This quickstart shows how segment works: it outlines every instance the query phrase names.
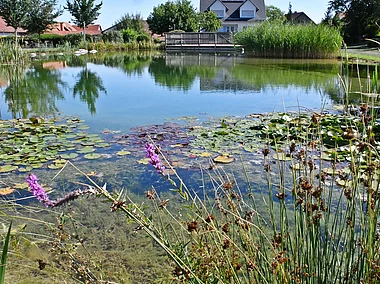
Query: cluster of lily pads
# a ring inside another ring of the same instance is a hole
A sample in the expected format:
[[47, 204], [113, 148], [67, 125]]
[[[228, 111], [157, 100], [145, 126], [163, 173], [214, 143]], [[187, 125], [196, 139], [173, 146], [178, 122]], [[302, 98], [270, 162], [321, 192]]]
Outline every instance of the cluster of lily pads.
[[85, 131], [90, 127], [82, 123], [84, 122], [78, 118], [73, 117], [71, 118], [54, 118], [48, 119], [38, 118], [22, 119], [0, 120], [0, 140], [1, 144], [0, 153], [0, 173], [11, 172], [28, 172], [32, 170], [46, 166], [51, 169], [59, 169], [63, 167], [67, 160], [73, 159], [80, 157], [87, 159], [96, 159], [101, 157], [101, 154], [95, 153], [97, 148], [102, 148], [109, 147], [109, 143], [107, 143], [96, 134], [90, 134]]

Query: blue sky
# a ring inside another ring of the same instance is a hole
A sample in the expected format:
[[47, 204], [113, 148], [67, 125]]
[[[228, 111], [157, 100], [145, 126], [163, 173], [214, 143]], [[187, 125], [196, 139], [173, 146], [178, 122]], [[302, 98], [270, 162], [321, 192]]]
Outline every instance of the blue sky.
[[[100, 16], [96, 23], [100, 24], [104, 30], [112, 25], [126, 13], [133, 14], [140, 13], [145, 20], [152, 11], [154, 7], [166, 2], [166, 0], [103, 0], [103, 5]], [[304, 12], [317, 23], [319, 23], [323, 16], [327, 8], [328, 0], [292, 0], [291, 2], [293, 11], [302, 11]], [[282, 11], [287, 12], [289, 5], [289, 1], [285, 0], [266, 0], [265, 5], [273, 5], [281, 9]], [[66, 12], [57, 20], [62, 21], [70, 21], [71, 18], [70, 13]], [[191, 0], [195, 8], [199, 9], [199, 0]], [[58, 0], [58, 5], [64, 6], [67, 0]], [[100, 0], [96, 0], [96, 4], [100, 3]]]

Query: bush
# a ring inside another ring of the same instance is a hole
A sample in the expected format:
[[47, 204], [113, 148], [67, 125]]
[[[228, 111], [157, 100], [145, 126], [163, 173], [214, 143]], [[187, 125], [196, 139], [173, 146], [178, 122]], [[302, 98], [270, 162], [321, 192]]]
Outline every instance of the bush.
[[39, 42], [43, 44], [48, 42], [52, 44], [55, 47], [59, 45], [62, 45], [65, 41], [65, 40], [64, 36], [59, 35], [55, 34], [41, 34], [40, 36], [37, 34], [33, 34], [25, 39], [34, 42]]
[[133, 42], [136, 41], [137, 37], [139, 34], [135, 30], [128, 28], [129, 29], [122, 30], [121, 33], [123, 37], [124, 42], [127, 43]]
[[151, 36], [149, 34], [145, 33], [140, 33], [137, 37], [137, 39], [136, 37], [137, 42], [150, 42], [151, 40]]
[[[69, 42], [71, 45], [72, 46], [78, 46], [81, 42], [83, 39], [83, 35], [81, 34], [69, 34], [65, 36], [64, 37], [65, 41]], [[86, 34], [86, 40], [88, 36]]]
[[105, 42], [109, 42], [120, 43], [124, 42], [123, 37], [123, 36], [120, 31], [111, 31], [102, 34], [102, 40]]

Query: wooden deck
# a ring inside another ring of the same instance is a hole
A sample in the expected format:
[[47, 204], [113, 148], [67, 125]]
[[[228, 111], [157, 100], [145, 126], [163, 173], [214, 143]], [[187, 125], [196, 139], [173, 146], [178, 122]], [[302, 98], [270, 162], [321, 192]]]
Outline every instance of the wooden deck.
[[169, 33], [165, 35], [165, 49], [168, 51], [184, 51], [192, 52], [190, 51], [207, 52], [242, 52], [242, 47], [233, 43], [232, 42], [232, 33]]

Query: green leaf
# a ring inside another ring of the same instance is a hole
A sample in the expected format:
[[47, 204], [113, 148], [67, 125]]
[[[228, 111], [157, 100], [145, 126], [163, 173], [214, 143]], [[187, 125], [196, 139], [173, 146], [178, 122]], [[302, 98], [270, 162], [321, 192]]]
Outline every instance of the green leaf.
[[9, 242], [11, 234], [12, 222], [11, 220], [6, 237], [4, 241], [3, 250], [1, 259], [0, 274], [0, 284], [4, 284], [5, 282], [5, 274], [6, 266], [8, 251]]
[[101, 157], [101, 155], [96, 153], [90, 153], [92, 154], [88, 154], [84, 155], [84, 158], [92, 160], [93, 159], [97, 159]]
[[122, 150], [118, 152], [117, 151], [116, 155], [121, 156], [130, 155], [131, 153], [131, 152], [123, 150]]

